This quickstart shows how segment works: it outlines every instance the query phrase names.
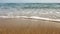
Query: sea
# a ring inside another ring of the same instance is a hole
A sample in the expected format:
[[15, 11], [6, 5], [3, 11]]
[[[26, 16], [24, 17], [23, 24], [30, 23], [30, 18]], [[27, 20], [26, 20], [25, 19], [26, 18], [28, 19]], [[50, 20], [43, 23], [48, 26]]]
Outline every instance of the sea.
[[0, 18], [29, 18], [38, 19], [51, 20], [56, 21], [60, 21], [60, 3], [0, 3]]

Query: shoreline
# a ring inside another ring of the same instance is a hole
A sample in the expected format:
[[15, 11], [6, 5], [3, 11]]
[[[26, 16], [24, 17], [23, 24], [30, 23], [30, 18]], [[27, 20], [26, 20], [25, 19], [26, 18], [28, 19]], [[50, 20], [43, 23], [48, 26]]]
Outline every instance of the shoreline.
[[47, 18], [35, 16], [0, 16], [0, 18], [5, 19], [21, 19], [19, 18], [30, 19], [41, 20], [51, 21], [55, 22], [53, 21], [57, 22], [60, 22], [60, 19], [55, 19]]

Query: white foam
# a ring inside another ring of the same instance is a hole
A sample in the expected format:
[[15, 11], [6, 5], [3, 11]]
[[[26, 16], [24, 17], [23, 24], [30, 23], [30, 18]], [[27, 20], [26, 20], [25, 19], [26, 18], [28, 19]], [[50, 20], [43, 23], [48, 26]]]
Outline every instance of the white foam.
[[55, 21], [60, 21], [60, 19], [54, 19], [46, 18], [34, 16], [29, 17], [31, 18], [38, 19], [48, 20]]
[[31, 17], [25, 16], [0, 16], [0, 18], [27, 18], [38, 19], [48, 20], [53, 21], [60, 21], [60, 19], [53, 19], [41, 17], [35, 16], [29, 16]]

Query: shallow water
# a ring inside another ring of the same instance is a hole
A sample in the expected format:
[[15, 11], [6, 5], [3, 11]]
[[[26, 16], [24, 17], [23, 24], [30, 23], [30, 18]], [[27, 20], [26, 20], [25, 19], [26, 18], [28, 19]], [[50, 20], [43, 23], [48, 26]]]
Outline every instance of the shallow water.
[[[48, 4], [44, 3], [46, 4], [42, 3], [43, 4], [39, 3], [41, 4], [37, 3], [4, 3], [0, 4], [0, 17], [5, 18], [19, 18], [20, 15], [20, 17], [25, 16], [24, 18], [29, 18], [33, 16], [34, 16], [35, 19], [36, 19], [35, 17], [40, 17], [38, 18], [37, 19], [42, 19], [43, 18], [43, 19], [46, 18], [49, 20], [49, 19], [58, 20], [60, 21], [60, 7], [59, 9], [60, 5], [59, 3], [46, 3]], [[45, 19], [45, 20], [46, 20], [47, 19]], [[42, 17], [42, 18], [41, 18], [41, 17]]]

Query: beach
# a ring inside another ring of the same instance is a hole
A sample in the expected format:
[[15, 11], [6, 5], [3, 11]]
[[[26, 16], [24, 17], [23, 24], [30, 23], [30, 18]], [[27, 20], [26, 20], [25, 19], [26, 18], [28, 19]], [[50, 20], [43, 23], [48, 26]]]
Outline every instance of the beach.
[[60, 34], [60, 3], [0, 3], [0, 34]]
[[40, 20], [34, 19], [26, 18], [28, 19], [24, 18], [0, 18], [0, 34], [60, 34], [60, 22], [56, 21], [43, 20], [39, 19]]

